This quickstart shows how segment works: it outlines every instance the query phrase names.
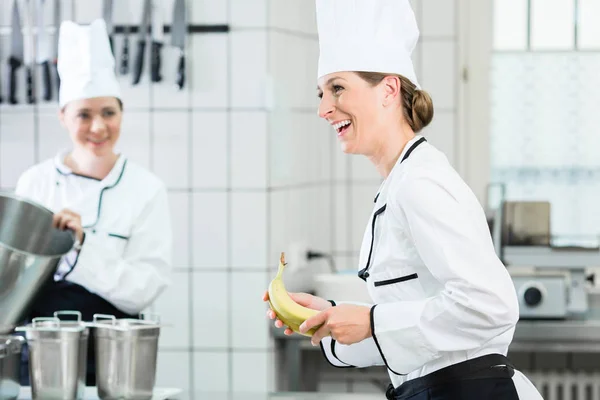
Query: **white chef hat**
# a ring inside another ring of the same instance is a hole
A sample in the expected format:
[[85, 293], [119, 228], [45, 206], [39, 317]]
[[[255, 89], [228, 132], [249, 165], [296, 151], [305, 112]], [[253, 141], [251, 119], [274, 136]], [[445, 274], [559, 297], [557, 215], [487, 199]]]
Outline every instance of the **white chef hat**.
[[120, 88], [114, 72], [115, 61], [111, 50], [105, 20], [96, 18], [90, 25], [80, 25], [70, 21], [64, 21], [60, 26], [57, 67], [60, 78], [59, 104], [61, 108], [69, 102], [73, 100], [105, 96], [120, 97]]
[[360, 71], [398, 74], [406, 77], [420, 89], [411, 57], [419, 36], [419, 32], [414, 13], [408, 0], [316, 0], [316, 10], [320, 52], [318, 67], [318, 78], [331, 73], [346, 71]]

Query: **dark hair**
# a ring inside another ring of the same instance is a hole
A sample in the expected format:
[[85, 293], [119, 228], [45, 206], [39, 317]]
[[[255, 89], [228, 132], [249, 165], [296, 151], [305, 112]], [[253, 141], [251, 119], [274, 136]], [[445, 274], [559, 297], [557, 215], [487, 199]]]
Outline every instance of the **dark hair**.
[[[399, 78], [401, 82], [401, 96], [403, 108], [403, 115], [410, 126], [415, 133], [419, 132], [430, 123], [433, 118], [434, 112], [433, 103], [429, 94], [425, 91], [416, 89], [416, 86], [408, 79], [401, 75], [391, 74]], [[365, 72], [361, 71], [356, 73], [364, 80], [373, 86], [379, 84], [385, 77], [390, 76], [390, 74], [372, 72]]]

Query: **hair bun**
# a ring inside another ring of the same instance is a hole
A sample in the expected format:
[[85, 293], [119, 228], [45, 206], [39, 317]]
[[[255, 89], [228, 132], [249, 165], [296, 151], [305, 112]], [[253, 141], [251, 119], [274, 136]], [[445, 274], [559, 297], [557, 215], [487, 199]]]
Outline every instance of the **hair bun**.
[[434, 113], [433, 104], [432, 100], [430, 96], [426, 91], [415, 88], [413, 95], [412, 104], [412, 111], [413, 129], [415, 133], [420, 131], [430, 123], [433, 118]]

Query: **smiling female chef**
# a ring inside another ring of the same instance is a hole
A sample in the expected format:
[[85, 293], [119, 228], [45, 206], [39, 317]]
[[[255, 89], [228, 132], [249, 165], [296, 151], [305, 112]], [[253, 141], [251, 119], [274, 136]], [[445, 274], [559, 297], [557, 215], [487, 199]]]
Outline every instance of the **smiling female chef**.
[[[91, 25], [81, 26], [69, 21], [63, 22], [60, 28], [58, 62], [58, 70], [61, 81], [59, 96], [59, 119], [71, 137], [72, 148], [58, 153], [55, 157], [30, 168], [19, 178], [15, 194], [32, 199], [55, 212], [54, 221], [59, 228], [73, 230], [81, 247], [62, 258], [54, 281], [40, 294], [33, 305], [30, 317], [51, 317], [56, 310], [73, 310], [81, 312], [84, 320], [90, 321], [96, 313], [113, 315], [118, 318], [135, 317], [150, 305], [170, 283], [172, 233], [165, 185], [153, 174], [120, 154], [115, 153], [114, 148], [120, 134], [122, 115], [122, 106], [119, 86], [114, 73], [114, 60], [110, 48], [105, 22], [97, 19]], [[90, 355], [87, 384], [94, 384], [93, 343], [90, 343]]]
[[[322, 312], [304, 322], [301, 332], [322, 324], [312, 339], [313, 344], [319, 343], [327, 360], [336, 367], [365, 367], [385, 364], [392, 382], [386, 394], [388, 399], [439, 400], [529, 400], [542, 398], [535, 387], [505, 358], [519, 314], [515, 289], [508, 273], [494, 251], [485, 215], [476, 197], [451, 166], [444, 155], [417, 133], [431, 121], [433, 114], [432, 98], [419, 87], [410, 57], [420, 34], [408, 0], [316, 0], [320, 48], [318, 90], [321, 100], [318, 114], [334, 127], [344, 152], [367, 156], [384, 179], [374, 199], [374, 207], [366, 229], [360, 254], [359, 275], [366, 283], [374, 305], [338, 304], [306, 294], [294, 294], [295, 301]], [[281, 321], [275, 320], [276, 327], [283, 327]], [[269, 318], [275, 319], [274, 312], [268, 311]]]

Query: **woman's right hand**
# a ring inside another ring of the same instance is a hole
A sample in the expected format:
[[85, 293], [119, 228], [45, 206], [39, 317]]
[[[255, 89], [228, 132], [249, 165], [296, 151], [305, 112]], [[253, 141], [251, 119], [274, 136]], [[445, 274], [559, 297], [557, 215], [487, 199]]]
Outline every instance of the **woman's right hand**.
[[77, 241], [80, 243], [83, 241], [84, 231], [82, 225], [81, 216], [75, 212], [68, 209], [64, 209], [54, 214], [53, 219], [53, 226], [59, 229], [63, 230], [70, 229], [74, 231], [76, 236]]
[[[305, 307], [319, 311], [322, 311], [332, 307], [332, 303], [324, 299], [310, 294], [304, 293], [289, 293], [290, 297], [296, 302], [301, 305]], [[275, 320], [275, 326], [278, 328], [283, 328], [284, 324], [281, 320], [277, 319], [274, 311], [270, 309], [266, 312], [269, 319]], [[269, 298], [268, 290], [263, 293], [263, 301], [268, 302]], [[284, 332], [287, 335], [292, 335], [294, 332], [289, 328], [287, 326]]]

